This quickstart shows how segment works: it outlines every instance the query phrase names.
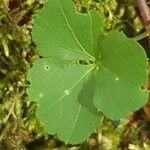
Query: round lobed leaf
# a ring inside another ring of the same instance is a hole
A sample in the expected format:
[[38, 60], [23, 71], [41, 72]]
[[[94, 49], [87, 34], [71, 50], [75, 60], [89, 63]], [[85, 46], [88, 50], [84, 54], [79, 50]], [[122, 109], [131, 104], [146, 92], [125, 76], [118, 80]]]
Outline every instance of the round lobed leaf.
[[108, 117], [112, 119], [118, 119], [123, 117], [128, 113], [140, 108], [146, 101], [148, 97], [148, 92], [142, 91], [140, 87], [146, 84], [146, 77], [147, 59], [143, 49], [139, 44], [132, 40], [127, 39], [124, 35], [125, 34], [114, 31], [107, 35], [102, 35], [103, 21], [96, 12], [92, 11], [88, 12], [88, 14], [78, 14], [70, 0], [50, 0], [38, 14], [35, 21], [32, 33], [33, 39], [36, 43], [40, 54], [43, 58], [34, 63], [28, 74], [28, 78], [31, 82], [31, 86], [28, 90], [29, 98], [38, 102], [37, 116], [40, 118], [44, 125], [45, 131], [58, 136], [62, 140], [68, 143], [76, 144], [82, 141], [100, 125], [100, 121], [102, 117], [101, 111]]

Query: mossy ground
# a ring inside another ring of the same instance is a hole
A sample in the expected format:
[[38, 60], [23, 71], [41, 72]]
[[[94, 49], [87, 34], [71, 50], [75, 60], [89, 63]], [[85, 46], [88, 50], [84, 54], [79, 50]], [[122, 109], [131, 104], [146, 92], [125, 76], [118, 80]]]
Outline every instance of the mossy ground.
[[[32, 65], [32, 63], [38, 56], [35, 43], [33, 43], [31, 35], [32, 25], [35, 14], [44, 6], [44, 1], [40, 0], [0, 0], [0, 144], [0, 149], [7, 150], [45, 150], [57, 149], [62, 150], [66, 150], [68, 149], [73, 150], [77, 149], [86, 150], [110, 149], [112, 150], [119, 149], [118, 146], [122, 149], [128, 146], [132, 149], [150, 149], [149, 144], [150, 144], [149, 139], [150, 131], [149, 123], [143, 116], [142, 109], [138, 111], [132, 119], [126, 118], [117, 123], [116, 126], [112, 124], [112, 121], [104, 118], [103, 122], [103, 126], [99, 129], [97, 133], [93, 133], [86, 141], [78, 145], [66, 145], [62, 142], [58, 140], [56, 136], [51, 136], [44, 133], [43, 128], [35, 114], [36, 110], [36, 103], [29, 100], [26, 91], [30, 84], [26, 77], [28, 71]], [[87, 10], [92, 9], [98, 11], [105, 19], [104, 31], [108, 32], [114, 29], [124, 32], [129, 38], [138, 34], [144, 29], [134, 6], [134, 1], [124, 0], [73, 0], [75, 3], [78, 11], [85, 13]], [[139, 117], [137, 119], [137, 113]]]

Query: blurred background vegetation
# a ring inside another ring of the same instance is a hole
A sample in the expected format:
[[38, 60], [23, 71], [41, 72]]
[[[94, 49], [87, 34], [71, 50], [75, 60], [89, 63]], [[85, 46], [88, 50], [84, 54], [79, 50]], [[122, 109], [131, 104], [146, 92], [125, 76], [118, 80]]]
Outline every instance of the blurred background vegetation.
[[[64, 150], [85, 150], [102, 150], [109, 150], [122, 149], [127, 146], [130, 149], [142, 150], [150, 149], [148, 136], [147, 134], [149, 123], [143, 119], [134, 120], [128, 117], [118, 121], [113, 121], [109, 120], [104, 117], [102, 127], [97, 132], [92, 134], [86, 141], [78, 145], [66, 145], [62, 142], [58, 140], [56, 136], [49, 135], [43, 132], [43, 128], [35, 113], [37, 104], [28, 99], [27, 93], [26, 91], [30, 84], [26, 77], [28, 69], [32, 66], [33, 61], [38, 58], [38, 54], [35, 43], [32, 40], [31, 33], [33, 21], [36, 14], [43, 6], [45, 2], [44, 0], [0, 0], [0, 149], [5, 150], [49, 150], [53, 149]], [[135, 0], [73, 0], [78, 12], [85, 13], [89, 10], [96, 10], [100, 15], [104, 17], [104, 31], [108, 32], [114, 29], [117, 30], [122, 31], [129, 37], [135, 36], [143, 31], [143, 27], [135, 6]], [[140, 135], [144, 132], [143, 138], [142, 140]]]

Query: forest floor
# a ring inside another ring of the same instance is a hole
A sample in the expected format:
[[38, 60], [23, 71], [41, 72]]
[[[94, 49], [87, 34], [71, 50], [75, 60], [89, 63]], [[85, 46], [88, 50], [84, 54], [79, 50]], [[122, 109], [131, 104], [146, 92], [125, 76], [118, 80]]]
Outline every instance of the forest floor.
[[[115, 150], [119, 149], [122, 150], [150, 150], [150, 104], [148, 103], [142, 108], [136, 112], [132, 113], [122, 120], [112, 121], [104, 117], [103, 120], [102, 127], [97, 132], [92, 134], [88, 139], [81, 144], [75, 145], [68, 145], [58, 140], [56, 136], [48, 135], [43, 132], [43, 128], [35, 114], [36, 110], [36, 102], [29, 101], [26, 91], [29, 86], [26, 76], [29, 69], [34, 61], [38, 56], [38, 54], [35, 43], [32, 40], [31, 34], [34, 17], [39, 10], [44, 6], [44, 0], [0, 0], [0, 113], [0, 150], [49, 150], [53, 149], [64, 150]], [[85, 13], [88, 9], [93, 9], [105, 15], [105, 31], [108, 32], [114, 29], [124, 32], [129, 38], [137, 35], [143, 31], [145, 26], [142, 23], [140, 13], [133, 1], [125, 0], [104, 0], [102, 3], [95, 0], [74, 0], [78, 11]], [[140, 42], [145, 49], [149, 57], [150, 55], [149, 38], [145, 38]]]

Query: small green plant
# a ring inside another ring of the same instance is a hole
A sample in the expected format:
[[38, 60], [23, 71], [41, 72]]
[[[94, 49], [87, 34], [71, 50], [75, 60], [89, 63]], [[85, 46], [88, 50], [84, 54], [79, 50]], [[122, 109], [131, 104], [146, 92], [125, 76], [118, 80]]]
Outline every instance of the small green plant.
[[123, 33], [117, 31], [113, 31], [108, 34], [103, 32], [103, 19], [94, 11], [90, 11], [86, 14], [77, 13], [73, 4], [70, 0], [49, 0], [45, 6], [37, 15], [32, 32], [33, 39], [37, 45], [41, 59], [38, 59], [33, 65], [28, 74], [28, 78], [31, 82], [31, 86], [28, 91], [29, 98], [38, 102], [37, 115], [44, 124], [45, 131], [52, 134], [57, 134], [58, 138], [68, 143], [76, 144], [82, 141], [99, 127], [101, 122], [102, 114], [111, 119], [118, 119], [124, 117], [127, 113], [135, 111], [143, 105], [147, 100], [148, 96], [148, 92], [141, 89], [141, 86], [145, 86], [147, 75], [146, 71], [147, 65], [147, 59], [143, 48], [135, 41], [126, 37]]

